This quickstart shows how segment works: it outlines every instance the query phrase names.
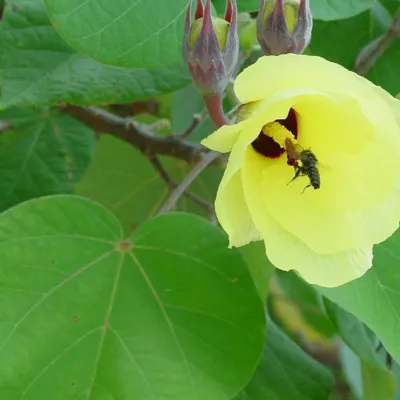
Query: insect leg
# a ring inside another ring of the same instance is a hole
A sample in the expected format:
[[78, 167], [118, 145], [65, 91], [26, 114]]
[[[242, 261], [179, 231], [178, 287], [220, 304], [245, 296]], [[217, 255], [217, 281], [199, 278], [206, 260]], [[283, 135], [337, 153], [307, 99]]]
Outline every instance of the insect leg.
[[286, 185], [288, 185], [296, 179], [302, 174], [302, 171], [300, 167], [298, 166], [294, 168], [296, 169], [296, 171], [294, 176], [291, 181]]
[[313, 185], [309, 184], [303, 189], [302, 194], [303, 194], [307, 188], [312, 186]]

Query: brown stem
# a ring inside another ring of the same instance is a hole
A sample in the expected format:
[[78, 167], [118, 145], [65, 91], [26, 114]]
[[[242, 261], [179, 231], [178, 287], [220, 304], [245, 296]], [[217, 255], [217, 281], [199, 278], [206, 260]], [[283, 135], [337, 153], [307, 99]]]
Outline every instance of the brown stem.
[[216, 152], [210, 152], [205, 154], [202, 159], [198, 162], [186, 176], [182, 181], [172, 192], [170, 196], [164, 206], [159, 210], [158, 215], [171, 211], [175, 206], [180, 197], [184, 194], [187, 189], [204, 169], [208, 166], [214, 161], [220, 157], [220, 154]]
[[96, 107], [82, 107], [73, 105], [59, 106], [61, 111], [73, 117], [98, 132], [106, 132], [127, 142], [148, 156], [159, 155], [167, 155], [187, 161], [189, 163], [197, 163], [208, 150], [201, 145], [190, 143], [184, 140], [177, 135], [164, 136], [156, 135], [146, 126], [135, 123], [131, 119], [118, 116]]
[[194, 114], [192, 120], [190, 124], [185, 130], [184, 132], [179, 135], [182, 139], [185, 139], [189, 137], [196, 129], [202, 121], [205, 113], [201, 113], [199, 114]]
[[[153, 156], [148, 158], [151, 163], [156, 170], [160, 175], [160, 176], [168, 186], [171, 189], [175, 189], [178, 185], [169, 175], [167, 171], [162, 164], [160, 160], [155, 156]], [[213, 205], [202, 198], [193, 193], [189, 191], [184, 191], [183, 195], [197, 204], [203, 208], [207, 213], [211, 213], [214, 209]]]
[[222, 103], [222, 95], [217, 94], [215, 95], [205, 95], [204, 100], [209, 114], [216, 127], [219, 128], [222, 126], [230, 124], [230, 122], [225, 115], [223, 110]]

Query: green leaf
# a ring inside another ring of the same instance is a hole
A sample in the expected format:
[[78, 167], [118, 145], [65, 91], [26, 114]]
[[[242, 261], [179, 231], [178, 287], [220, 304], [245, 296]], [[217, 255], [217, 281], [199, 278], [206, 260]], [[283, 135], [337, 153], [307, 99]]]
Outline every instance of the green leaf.
[[199, 217], [183, 214], [171, 214], [156, 218], [145, 224], [133, 235], [131, 241], [123, 240], [120, 224], [112, 214], [97, 204], [76, 196], [54, 196], [26, 202], [0, 215], [0, 251], [1, 255], [0, 292], [2, 311], [0, 318], [0, 395], [2, 399], [36, 400], [45, 397], [53, 400], [116, 399], [121, 400], [170, 398], [176, 400], [231, 399], [248, 382], [261, 356], [265, 334], [264, 309], [247, 269], [238, 252], [227, 249], [227, 239], [220, 230]]
[[[76, 193], [99, 202], [114, 212], [123, 225], [125, 232], [129, 232], [142, 222], [152, 217], [168, 198], [169, 190], [167, 186], [145, 156], [129, 144], [108, 135], [102, 135], [97, 145], [97, 149], [92, 163], [82, 181], [76, 186]], [[190, 187], [191, 191], [211, 202], [215, 200], [215, 194], [221, 178], [222, 170], [215, 168], [209, 168], [201, 174]], [[160, 158], [170, 175], [178, 182], [188, 171], [190, 166], [180, 160], [165, 158]], [[179, 210], [205, 214], [201, 208], [185, 197], [181, 197], [178, 207]]]
[[393, 400], [396, 393], [396, 380], [394, 374], [390, 371], [380, 367], [374, 366], [370, 364], [363, 362], [362, 366], [363, 391], [364, 395], [363, 400]]
[[56, 29], [66, 42], [79, 51], [103, 63], [134, 68], [157, 68], [174, 65], [181, 61], [181, 46], [183, 34], [183, 25], [185, 12], [188, 4], [188, 0], [179, 0], [169, 1], [167, 5], [164, 0], [150, 0], [142, 1], [116, 0], [112, 2], [108, 0], [90, 0], [82, 2], [82, 0], [45, 0], [49, 17]]
[[[399, 364], [395, 363], [394, 363], [393, 367], [393, 371], [396, 377], [396, 381], [399, 382], [400, 382], [400, 368]], [[394, 400], [400, 400], [400, 386], [398, 383], [397, 385], [397, 389], [396, 394], [394, 398]]]
[[[314, 19], [321, 20], [335, 20], [346, 19], [356, 15], [372, 7], [375, 0], [311, 0], [311, 8]], [[239, 12], [244, 12], [259, 11], [260, 0], [238, 0], [238, 8]], [[217, 10], [220, 14], [224, 12], [226, 3], [226, 0], [213, 0]]]
[[[331, 61], [341, 64], [347, 68], [352, 69], [357, 56], [363, 47], [371, 41], [373, 37], [371, 31], [371, 21], [369, 12], [365, 12], [355, 17], [343, 20], [326, 22], [324, 21], [314, 21], [312, 39], [307, 51], [312, 54], [321, 56]], [[346, 46], [340, 46], [337, 44], [346, 42]]]
[[29, 109], [21, 110], [12, 109], [0, 112], [0, 120], [6, 120], [11, 125], [10, 132], [0, 135], [0, 211], [21, 202], [33, 198], [51, 194], [64, 193], [70, 193], [83, 175], [91, 161], [95, 145], [94, 132], [81, 123], [66, 115], [46, 109]]
[[327, 400], [333, 387], [333, 378], [330, 372], [323, 366], [309, 356], [294, 342], [289, 339], [272, 321], [268, 321], [266, 342], [262, 359], [252, 379], [245, 389], [234, 400], [311, 400]]
[[375, 350], [375, 335], [356, 317], [342, 309], [338, 306], [327, 299], [324, 299], [325, 308], [332, 322], [335, 326], [338, 332], [348, 347], [358, 356], [363, 360], [373, 365], [381, 366], [378, 355]]
[[385, 369], [379, 366], [373, 365], [361, 360], [348, 346], [342, 344], [340, 353], [342, 365], [347, 381], [353, 392], [355, 399], [370, 400], [395, 400], [396, 384], [396, 380], [392, 372]]
[[335, 288], [317, 288], [321, 293], [332, 301], [336, 303], [342, 308], [360, 318], [379, 338], [389, 353], [398, 361], [400, 360], [400, 338], [398, 334], [398, 329], [400, 322], [400, 276], [398, 273], [398, 268], [400, 257], [400, 231], [397, 231], [393, 236], [384, 243], [374, 246], [374, 265], [363, 277], [342, 286]]
[[[259, 9], [260, 4], [260, 0], [240, 0], [238, 1], [237, 2], [238, 10], [239, 12], [243, 12], [258, 11]], [[226, 4], [226, 0], [213, 0], [213, 3], [219, 15], [223, 14], [225, 12]]]
[[375, 349], [375, 335], [358, 319], [335, 304], [325, 298], [325, 306], [328, 314], [335, 325], [339, 334], [347, 345], [362, 361], [361, 366], [363, 389], [363, 400], [374, 400], [378, 398], [382, 400], [393, 400], [396, 392], [396, 379], [393, 373], [386, 368], [381, 361]]
[[264, 243], [260, 241], [258, 242], [253, 242], [247, 245], [240, 248], [240, 251], [243, 257], [247, 264], [251, 274], [262, 299], [265, 302], [267, 298], [270, 279], [275, 272], [275, 268], [269, 261], [266, 256]]
[[355, 400], [361, 400], [363, 392], [362, 375], [361, 362], [358, 356], [342, 341], [340, 344], [340, 355], [339, 353], [343, 373], [343, 377], [345, 381], [350, 387]]
[[394, 15], [400, 5], [400, 0], [380, 0], [380, 3], [393, 15]]
[[[353, 69], [355, 61], [361, 50], [385, 31], [387, 30], [391, 22], [391, 17], [380, 3], [376, 2], [371, 10], [363, 13], [352, 18], [338, 21], [330, 21], [326, 22], [316, 21], [314, 23], [312, 41], [307, 51], [309, 53], [321, 56], [329, 60], [340, 64], [349, 69]], [[381, 86], [394, 95], [399, 92], [398, 82], [400, 78], [400, 72], [392, 66], [397, 62], [400, 52], [400, 41], [394, 41], [390, 47], [378, 60], [366, 77], [376, 84]], [[346, 46], [338, 46], [338, 43], [346, 43]]]
[[393, 95], [397, 95], [400, 90], [399, 81], [400, 83], [400, 70], [397, 68], [393, 68], [394, 63], [400, 59], [400, 40], [395, 40], [382, 56], [378, 58], [373, 67], [367, 76], [370, 80], [386, 89], [388, 91]]
[[163, 68], [151, 71], [143, 69], [131, 69], [104, 65], [74, 50], [63, 41], [51, 25], [46, 14], [42, 0], [12, 0], [7, 3], [4, 18], [0, 24], [0, 62], [2, 66], [2, 89], [0, 101], [0, 108], [6, 108], [13, 105], [42, 105], [57, 104], [61, 102], [87, 105], [126, 102], [150, 97], [175, 90], [186, 85], [191, 81], [186, 67], [181, 64], [167, 68]]
[[[172, 129], [175, 132], [184, 132], [187, 128], [192, 123], [194, 115], [203, 113], [205, 109], [205, 104], [202, 96], [195, 88], [193, 84], [189, 84], [188, 86], [174, 93], [172, 101], [171, 119]], [[195, 130], [190, 135], [189, 140], [193, 142], [199, 142], [214, 131], [215, 127], [208, 114], [202, 119], [202, 120]]]
[[298, 310], [306, 323], [325, 338], [329, 338], [337, 331], [326, 314], [324, 308], [321, 294], [303, 280], [293, 271], [285, 272], [276, 269], [276, 277], [288, 300], [294, 305], [298, 307]]
[[314, 18], [320, 20], [334, 20], [345, 19], [354, 16], [363, 12], [369, 9], [373, 6], [375, 0], [311, 0], [311, 7]]

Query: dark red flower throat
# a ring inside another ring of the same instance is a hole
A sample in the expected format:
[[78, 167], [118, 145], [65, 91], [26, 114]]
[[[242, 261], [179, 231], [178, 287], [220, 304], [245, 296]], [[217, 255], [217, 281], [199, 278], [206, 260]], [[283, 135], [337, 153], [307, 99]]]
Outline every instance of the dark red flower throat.
[[[270, 137], [266, 135], [261, 131], [258, 136], [252, 143], [252, 147], [260, 154], [267, 157], [272, 158], [276, 158], [283, 154], [286, 151], [281, 146]], [[274, 121], [279, 123], [292, 133], [297, 140], [298, 134], [297, 114], [294, 109], [292, 107], [288, 113], [287, 117], [284, 119]]]

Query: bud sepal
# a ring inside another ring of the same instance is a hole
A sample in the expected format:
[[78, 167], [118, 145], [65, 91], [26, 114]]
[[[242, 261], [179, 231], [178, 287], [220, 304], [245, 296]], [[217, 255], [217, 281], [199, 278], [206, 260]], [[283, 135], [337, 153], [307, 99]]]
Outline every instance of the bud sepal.
[[224, 18], [213, 18], [211, 15], [211, 1], [207, 0], [204, 9], [201, 0], [197, 0], [197, 4], [193, 24], [191, 17], [191, 4], [190, 2], [186, 14], [184, 36], [182, 48], [183, 57], [192, 77], [193, 82], [199, 91], [204, 95], [210, 95], [221, 94], [226, 87], [234, 71], [238, 61], [239, 43], [237, 28], [237, 9], [235, 0], [227, 0], [226, 12]]

